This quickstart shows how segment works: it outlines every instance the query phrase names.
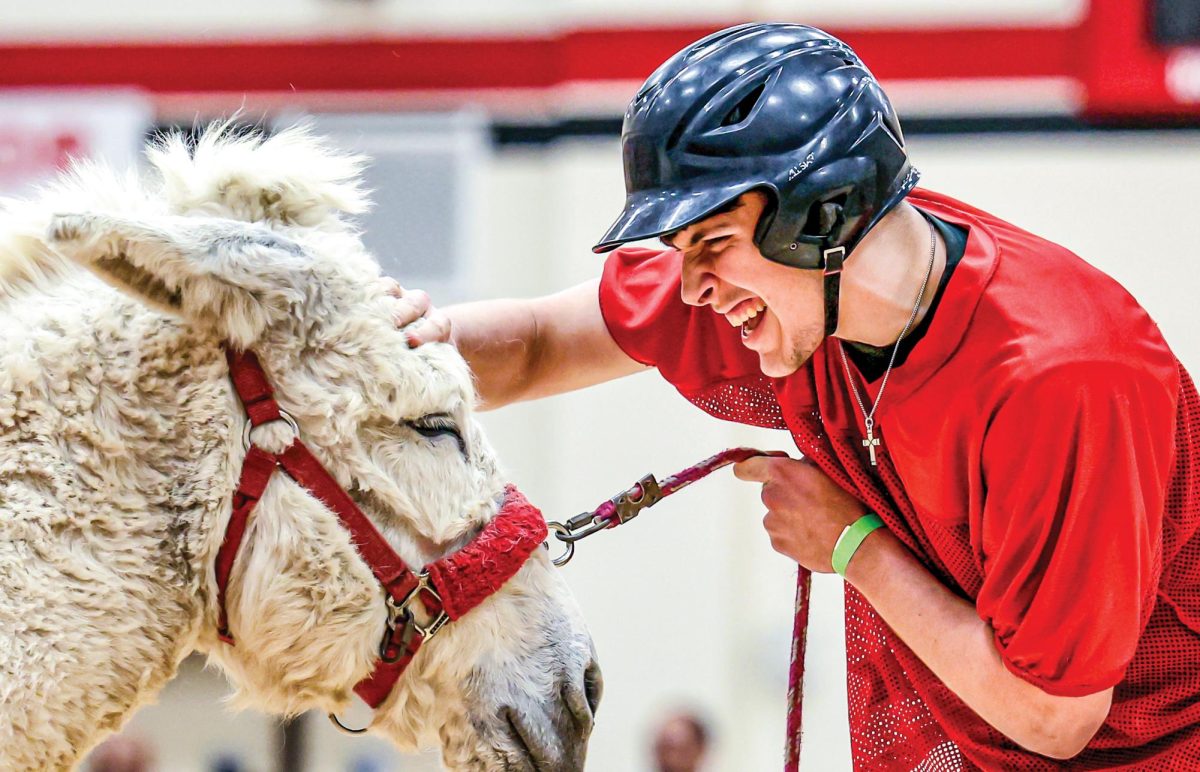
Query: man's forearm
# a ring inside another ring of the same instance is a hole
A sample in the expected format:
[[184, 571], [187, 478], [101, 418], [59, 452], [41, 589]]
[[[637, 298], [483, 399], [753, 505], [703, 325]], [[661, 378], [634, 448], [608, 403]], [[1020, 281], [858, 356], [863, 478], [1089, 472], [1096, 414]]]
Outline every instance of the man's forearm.
[[484, 409], [495, 408], [512, 402], [548, 396], [589, 386], [643, 370], [645, 366], [629, 358], [613, 340], [602, 316], [598, 298], [598, 280], [592, 280], [552, 295], [526, 300], [496, 300], [458, 305], [444, 310], [451, 321], [451, 337], [474, 371]]
[[847, 579], [861, 592], [895, 632], [940, 679], [984, 720], [1022, 747], [1047, 756], [1066, 759], [1080, 752], [1103, 722], [1111, 705], [1111, 689], [1084, 697], [1060, 697], [1049, 694], [1009, 672], [994, 645], [991, 628], [977, 616], [972, 604], [950, 592], [892, 535], [881, 529], [867, 538], [847, 569]]
[[528, 300], [499, 299], [462, 304], [443, 309], [451, 321], [451, 340], [467, 361], [474, 374], [483, 409], [495, 408], [526, 398], [524, 391], [533, 380], [532, 376], [537, 360], [538, 333], [536, 317]]

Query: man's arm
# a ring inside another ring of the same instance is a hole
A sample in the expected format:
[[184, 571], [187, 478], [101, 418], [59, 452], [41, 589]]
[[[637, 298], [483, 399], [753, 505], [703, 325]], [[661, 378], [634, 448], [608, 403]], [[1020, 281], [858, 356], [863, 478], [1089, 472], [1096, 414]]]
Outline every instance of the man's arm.
[[[845, 578], [858, 589], [892, 629], [948, 688], [990, 725], [1025, 749], [1059, 759], [1071, 758], [1084, 748], [1107, 717], [1112, 700], [1112, 688], [1081, 697], [1055, 696], [1009, 671], [997, 651], [991, 626], [981, 620], [972, 604], [948, 590], [885, 528], [869, 534], [850, 562]], [[768, 511], [763, 523], [775, 549], [814, 571], [831, 572], [830, 557], [841, 530], [864, 514], [864, 506], [808, 461], [760, 457], [739, 463], [734, 470], [739, 479], [763, 483], [762, 500]]]
[[457, 305], [444, 310], [449, 319], [451, 340], [465, 357], [476, 377], [483, 409], [490, 409], [514, 402], [543, 397], [589, 386], [644, 370], [645, 366], [628, 357], [613, 340], [601, 315], [598, 292], [598, 280], [592, 280], [552, 295], [526, 300], [493, 300]]
[[1004, 665], [994, 643], [992, 628], [978, 617], [972, 604], [948, 591], [893, 535], [881, 529], [868, 538], [848, 566], [846, 577], [897, 634], [944, 684], [994, 728], [1028, 750], [1058, 759], [1068, 759], [1081, 752], [1100, 727], [1109, 713], [1113, 692], [1111, 688], [1083, 697], [1054, 696], [1011, 673]]

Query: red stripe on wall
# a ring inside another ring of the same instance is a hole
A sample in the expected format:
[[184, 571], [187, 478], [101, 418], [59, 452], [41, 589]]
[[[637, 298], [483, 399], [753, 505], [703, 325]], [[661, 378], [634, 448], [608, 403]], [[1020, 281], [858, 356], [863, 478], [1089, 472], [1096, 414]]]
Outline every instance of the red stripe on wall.
[[549, 41], [532, 40], [507, 41], [489, 40], [389, 40], [192, 43], [166, 44], [150, 43], [33, 45], [0, 47], [0, 86], [96, 86], [131, 85], [153, 92], [331, 90], [366, 90], [543, 87], [553, 82], [547, 69]]
[[[0, 86], [135, 86], [154, 92], [332, 90], [448, 90], [502, 88], [543, 88], [569, 81], [641, 80], [678, 49], [714, 30], [710, 27], [578, 31], [552, 38], [371, 39], [327, 41], [241, 41], [192, 43], [46, 44], [0, 46]], [[888, 79], [1066, 76], [1070, 74], [1072, 29], [845, 30], [839, 35], [856, 48], [880, 78]]]
[[[161, 97], [202, 93], [253, 94], [297, 92], [392, 92], [453, 94], [460, 91], [540, 90], [571, 82], [641, 81], [672, 53], [715, 29], [707, 26], [623, 29], [586, 29], [549, 37], [425, 38], [334, 40], [85, 44], [81, 43], [0, 45], [0, 87], [97, 86], [134, 86]], [[1051, 78], [1074, 80], [1087, 95], [1087, 112], [1097, 115], [1200, 115], [1200, 85], [1200, 48], [1190, 70], [1176, 72], [1176, 82], [1185, 76], [1184, 88], [1167, 89], [1167, 72], [1173, 52], [1154, 45], [1147, 34], [1148, 0], [1090, 0], [1088, 17], [1071, 27], [958, 28], [831, 30], [851, 44], [882, 80], [927, 81]]]

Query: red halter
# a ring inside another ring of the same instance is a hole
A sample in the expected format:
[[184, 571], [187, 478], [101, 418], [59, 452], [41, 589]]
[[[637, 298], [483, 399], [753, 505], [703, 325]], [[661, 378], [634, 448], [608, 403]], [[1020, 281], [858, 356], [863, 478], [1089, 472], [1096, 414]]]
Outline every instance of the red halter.
[[[280, 454], [272, 454], [255, 445], [248, 446], [239, 483], [233, 495], [233, 512], [215, 562], [218, 593], [218, 634], [223, 642], [234, 645], [226, 610], [227, 584], [251, 514], [277, 466], [335, 513], [348, 531], [357, 550], [385, 591], [388, 611], [387, 625], [374, 671], [353, 689], [372, 709], [381, 705], [424, 641], [437, 633], [446, 622], [458, 619], [496, 591], [518, 571], [535, 548], [546, 540], [547, 526], [541, 514], [511, 485], [505, 488], [505, 500], [499, 512], [465, 548], [414, 572], [393, 550], [381, 534], [299, 438], [298, 430], [295, 441]], [[283, 419], [295, 425], [274, 399], [272, 389], [254, 352], [226, 351], [231, 377], [252, 426]], [[424, 626], [417, 621], [410, 606], [419, 596], [432, 621]]]

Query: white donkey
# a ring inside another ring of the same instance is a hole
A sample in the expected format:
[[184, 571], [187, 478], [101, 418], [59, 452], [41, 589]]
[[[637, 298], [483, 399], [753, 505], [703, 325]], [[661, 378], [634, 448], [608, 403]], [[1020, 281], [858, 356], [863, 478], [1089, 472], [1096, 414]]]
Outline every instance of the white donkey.
[[[244, 454], [245, 413], [231, 386], [223, 345], [254, 350], [301, 437], [405, 562], [418, 568], [467, 544], [496, 513], [505, 489], [492, 452], [473, 420], [470, 372], [452, 347], [430, 344], [411, 351], [393, 327], [394, 302], [345, 214], [367, 206], [358, 184], [361, 160], [337, 154], [302, 130], [238, 139], [218, 130], [206, 133], [192, 152], [176, 137], [149, 150], [153, 183], [83, 165], [32, 203], [7, 202], [0, 218], [0, 769], [67, 769], [157, 693], [189, 652], [200, 650], [221, 665], [236, 686], [238, 703], [281, 714], [346, 708], [355, 684], [372, 672], [388, 618], [385, 594], [333, 513], [286, 475], [275, 473], [254, 511], [230, 580], [226, 605], [236, 645], [220, 642], [214, 560], [224, 537]], [[404, 749], [440, 743], [445, 763], [455, 769], [580, 770], [600, 690], [592, 643], [568, 590], [539, 548], [510, 582], [422, 647], [370, 725]], [[253, 443], [276, 453], [293, 441], [293, 429], [277, 421], [253, 429]]]

